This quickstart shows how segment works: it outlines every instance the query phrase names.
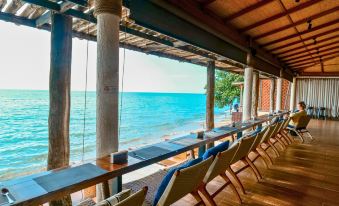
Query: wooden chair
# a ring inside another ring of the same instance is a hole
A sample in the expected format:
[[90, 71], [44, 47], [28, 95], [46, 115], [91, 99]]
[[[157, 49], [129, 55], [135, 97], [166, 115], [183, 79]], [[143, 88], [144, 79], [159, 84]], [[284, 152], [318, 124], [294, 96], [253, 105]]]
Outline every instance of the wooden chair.
[[176, 171], [172, 177], [164, 192], [158, 201], [157, 206], [167, 206], [172, 204], [188, 194], [192, 194], [193, 196], [198, 202], [196, 205], [202, 204], [205, 205], [198, 193], [198, 188], [202, 183], [205, 176], [209, 168], [213, 161], [213, 156], [197, 164], [187, 168], [180, 170]]
[[146, 187], [144, 187], [144, 188], [135, 193], [131, 195], [127, 198], [120, 202], [113, 206], [142, 206], [144, 202], [147, 192], [148, 188]]
[[[229, 185], [230, 185], [231, 189], [235, 192], [240, 203], [241, 203], [241, 199], [239, 194], [235, 187], [235, 185], [230, 180], [225, 173], [226, 171], [230, 166], [232, 160], [235, 154], [238, 149], [240, 144], [238, 143], [234, 143], [230, 148], [225, 151], [218, 153], [210, 167], [207, 172], [202, 184], [200, 185], [199, 190], [202, 194], [207, 200], [210, 205], [215, 206], [217, 205], [213, 199], [213, 198]], [[219, 176], [223, 178], [225, 182], [225, 184], [223, 185], [216, 191], [212, 194], [209, 193], [206, 188], [208, 183], [212, 181], [215, 177]]]
[[[274, 137], [275, 137], [282, 124], [282, 122], [278, 122], [278, 123], [271, 125], [272, 129], [272, 131], [270, 135], [266, 136], [265, 137], [262, 141], [260, 145], [262, 149], [267, 150], [270, 148], [273, 150], [277, 157], [281, 155], [280, 154], [276, 146], [275, 145], [277, 142]], [[266, 145], [266, 148], [262, 147]], [[274, 141], [271, 140], [273, 139]]]
[[312, 141], [313, 140], [314, 140], [313, 136], [310, 133], [307, 129], [306, 129], [311, 119], [311, 117], [309, 116], [301, 116], [298, 123], [294, 128], [288, 127], [287, 128], [287, 129], [295, 132], [300, 138], [303, 144], [305, 140], [304, 139], [303, 134], [308, 134]]
[[286, 119], [282, 127], [278, 133], [279, 136], [280, 134], [280, 138], [286, 142], [286, 145], [289, 145], [293, 143], [293, 139], [288, 135], [287, 128], [291, 118], [287, 118], [289, 119]]
[[241, 193], [244, 194], [246, 193], [244, 188], [240, 180], [237, 176], [238, 172], [239, 173], [248, 167], [250, 167], [254, 173], [257, 180], [258, 182], [261, 177], [260, 173], [248, 157], [248, 155], [255, 139], [255, 137], [251, 136], [247, 136], [249, 137], [244, 137], [240, 140], [239, 147], [235, 154], [233, 159], [232, 160], [230, 165], [232, 165], [238, 162], [239, 161], [241, 161], [245, 166], [238, 170], [239, 171], [234, 171], [231, 166], [229, 167], [227, 171], [233, 178], [240, 187]]

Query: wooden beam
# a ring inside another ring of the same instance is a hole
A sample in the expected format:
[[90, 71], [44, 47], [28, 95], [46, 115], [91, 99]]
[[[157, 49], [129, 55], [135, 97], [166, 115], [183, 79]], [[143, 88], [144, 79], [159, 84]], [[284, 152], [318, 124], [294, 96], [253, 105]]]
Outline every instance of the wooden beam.
[[[72, 43], [72, 19], [71, 17], [59, 14], [52, 14], [51, 41], [51, 51], [50, 56], [51, 60], [50, 67], [50, 75], [49, 90], [50, 102], [48, 126], [49, 136], [48, 159], [47, 170], [50, 170], [65, 167], [69, 165], [70, 155], [69, 125], [70, 121], [70, 106], [71, 96], [70, 92], [71, 82]], [[51, 202], [50, 205], [55, 206], [68, 205], [72, 205], [70, 196], [63, 198], [63, 199]]]
[[312, 60], [317, 60], [315, 59], [326, 57], [334, 55], [332, 54], [337, 54], [339, 53], [338, 49], [337, 51], [327, 53], [319, 55], [320, 56], [315, 57], [311, 57], [309, 58], [303, 59], [289, 63], [287, 64], [290, 65], [292, 67], [300, 64], [297, 63], [299, 63]]
[[273, 113], [274, 111], [274, 102], [275, 86], [275, 79], [273, 78], [271, 78], [270, 87], [270, 94], [269, 98], [271, 99], [269, 99], [270, 105], [270, 111], [268, 112]]
[[334, 20], [321, 25], [314, 27], [311, 29], [307, 29], [301, 32], [300, 32], [290, 35], [274, 40], [263, 44], [261, 45], [264, 47], [274, 44], [282, 42], [293, 38], [319, 30], [336, 24], [339, 23], [339, 19], [336, 19]]
[[338, 31], [339, 31], [339, 28], [334, 28], [334, 29], [324, 32], [308, 37], [301, 40], [294, 41], [287, 44], [276, 47], [272, 49], [267, 50], [270, 52], [273, 52], [277, 50], [291, 46], [296, 44], [305, 42], [306, 41], [318, 38], [322, 36], [323, 36], [334, 33]]
[[268, 4], [274, 1], [275, 0], [263, 0], [261, 1], [260, 1], [249, 6], [245, 8], [240, 10], [240, 11], [233, 14], [232, 14], [224, 19], [225, 22], [228, 22], [233, 20], [234, 19], [244, 15]]
[[[308, 48], [308, 46], [314, 46], [314, 43], [305, 44], [305, 45], [289, 50], [291, 51], [295, 51], [297, 52], [290, 53], [287, 55], [280, 57], [281, 59], [285, 59], [291, 57], [296, 57], [294, 56], [299, 55], [305, 53], [309, 53], [311, 51], [315, 50], [319, 50], [326, 47], [330, 46], [335, 45], [338, 43], [339, 43], [339, 40], [325, 44], [322, 45], [317, 47]], [[296, 51], [301, 48], [305, 48], [305, 50], [303, 51]], [[322, 41], [317, 41], [317, 44], [324, 42]], [[278, 55], [277, 53], [276, 55]]]
[[321, 61], [324, 62], [331, 60], [339, 56], [337, 55], [331, 57], [325, 58], [320, 61], [320, 59], [312, 62], [307, 62], [297, 65], [292, 66], [292, 68], [296, 71], [298, 71], [306, 69], [310, 67], [318, 65]]
[[[212, 130], [214, 127], [214, 114], [215, 90], [215, 63], [214, 61], [210, 61], [208, 64], [207, 71], [207, 76], [206, 95], [206, 129], [208, 130]], [[207, 148], [210, 148], [214, 146], [214, 144], [212, 143], [207, 145]]]
[[260, 82], [259, 75], [259, 74], [256, 70], [253, 75], [253, 80], [252, 85], [253, 83], [252, 90], [252, 109], [251, 116], [253, 117], [257, 117], [258, 115], [258, 108], [259, 92], [259, 80]]
[[308, 1], [299, 5], [289, 9], [281, 13], [279, 13], [270, 17], [257, 22], [253, 24], [247, 26], [241, 29], [240, 30], [241, 33], [243, 33], [254, 28], [261, 26], [269, 22], [271, 22], [275, 20], [290, 14], [301, 10], [311, 6], [315, 4], [320, 2], [322, 0], [311, 0], [313, 1]]
[[321, 50], [314, 52], [310, 52], [304, 55], [293, 57], [295, 58], [286, 59], [285, 61], [288, 63], [293, 62], [295, 60], [301, 59], [305, 57], [307, 57], [313, 55], [321, 55], [325, 52], [327, 52], [338, 49], [339, 47], [339, 45], [335, 45], [335, 46], [327, 48], [323, 50]]
[[257, 36], [253, 36], [252, 40], [258, 40], [258, 39], [272, 35], [285, 30], [291, 28], [295, 27], [301, 24], [307, 23], [307, 21], [312, 20], [314, 20], [332, 13], [337, 11], [339, 10], [339, 6], [337, 6], [333, 8], [319, 13], [311, 16], [309, 17], [307, 17], [296, 22], [279, 28], [275, 29], [272, 30], [258, 35]]
[[196, 0], [197, 2], [201, 4], [202, 7], [205, 7], [212, 3], [216, 1], [217, 0]]
[[339, 76], [339, 72], [303, 72], [299, 74], [302, 76]]

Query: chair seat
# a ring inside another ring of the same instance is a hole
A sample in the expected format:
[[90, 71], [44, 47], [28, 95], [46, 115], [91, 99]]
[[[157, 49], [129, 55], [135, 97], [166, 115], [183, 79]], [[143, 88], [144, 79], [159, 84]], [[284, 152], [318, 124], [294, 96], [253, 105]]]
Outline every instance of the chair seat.
[[129, 182], [123, 185], [123, 189], [127, 188], [131, 190], [132, 192], [136, 192], [145, 186], [148, 186], [148, 192], [145, 201], [144, 205], [147, 206], [151, 206], [154, 200], [154, 197], [157, 190], [162, 180], [166, 174], [167, 172], [163, 170], [159, 170], [159, 171], [155, 173], [135, 181]]

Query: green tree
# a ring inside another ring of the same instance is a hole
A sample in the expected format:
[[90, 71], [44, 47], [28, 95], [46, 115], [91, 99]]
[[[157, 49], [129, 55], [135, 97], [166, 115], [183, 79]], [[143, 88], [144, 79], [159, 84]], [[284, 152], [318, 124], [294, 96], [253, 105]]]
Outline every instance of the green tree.
[[231, 105], [234, 99], [240, 97], [240, 88], [237, 86], [232, 85], [232, 83], [236, 82], [243, 81], [243, 76], [233, 73], [222, 71], [217, 70], [216, 72], [215, 89], [215, 104], [220, 108], [222, 108], [227, 105]]

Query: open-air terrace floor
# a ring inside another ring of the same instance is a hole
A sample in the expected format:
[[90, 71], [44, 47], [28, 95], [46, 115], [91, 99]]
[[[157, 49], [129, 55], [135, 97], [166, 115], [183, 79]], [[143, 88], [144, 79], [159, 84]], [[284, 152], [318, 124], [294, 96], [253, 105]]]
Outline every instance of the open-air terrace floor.
[[[319, 206], [332, 206], [339, 205], [339, 121], [321, 120], [311, 120], [308, 128], [315, 140], [311, 142], [306, 138], [304, 145], [297, 142], [287, 147], [285, 151], [281, 152], [281, 156], [274, 159], [274, 164], [269, 166], [267, 170], [261, 159], [258, 159], [255, 163], [259, 168], [262, 173], [264, 178], [259, 182], [257, 182], [255, 176], [249, 168], [238, 174], [244, 186], [247, 194], [242, 195], [243, 205], [271, 205], [292, 206], [296, 205]], [[240, 205], [237, 201], [236, 197], [228, 186], [225, 190], [218, 194], [215, 198], [217, 205]], [[194, 205], [195, 201], [193, 197], [187, 196], [176, 203], [177, 206]], [[217, 178], [206, 188], [211, 192], [216, 190], [224, 181]]]

